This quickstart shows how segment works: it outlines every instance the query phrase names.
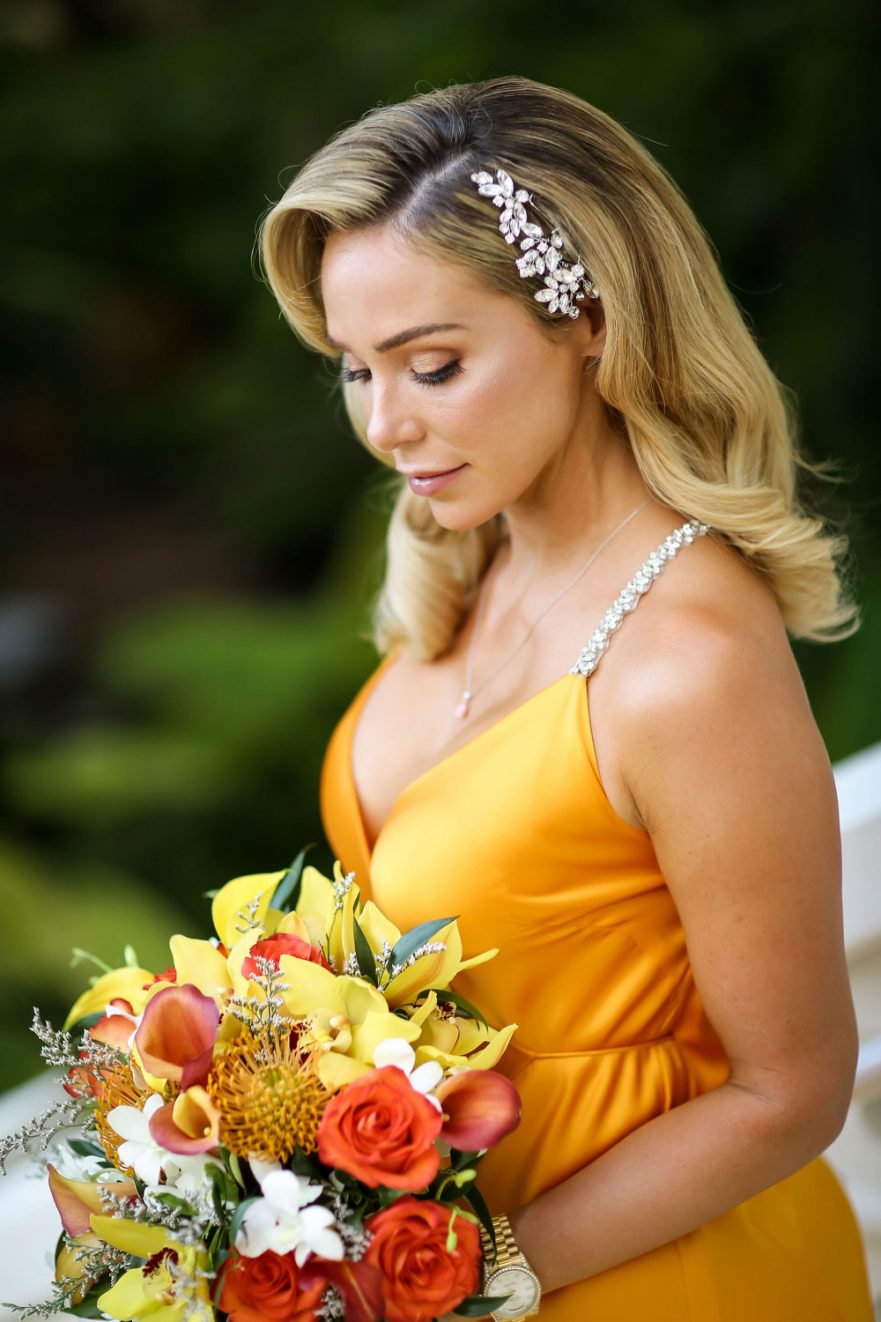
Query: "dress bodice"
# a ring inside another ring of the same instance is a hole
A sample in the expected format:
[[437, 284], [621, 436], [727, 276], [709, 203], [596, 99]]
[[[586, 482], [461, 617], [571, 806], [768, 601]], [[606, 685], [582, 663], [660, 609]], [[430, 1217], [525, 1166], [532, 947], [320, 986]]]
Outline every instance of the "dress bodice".
[[[698, 1008], [681, 925], [647, 833], [620, 818], [603, 791], [591, 731], [587, 683], [618, 628], [678, 551], [709, 529], [691, 520], [666, 538], [618, 595], [570, 670], [418, 776], [400, 792], [371, 851], [352, 773], [352, 745], [357, 720], [368, 694], [396, 653], [390, 653], [364, 685], [332, 736], [323, 768], [321, 798], [326, 834], [346, 870], [354, 870], [360, 887], [403, 931], [431, 917], [458, 914], [465, 958], [491, 945], [500, 949], [496, 959], [460, 974], [455, 986], [498, 1025], [516, 1022], [519, 1028], [506, 1054], [505, 1070], [548, 1056], [666, 1045], [668, 1062], [659, 1085], [670, 1091], [672, 1070], [679, 1090], [721, 1080], [728, 1068], [718, 1041]], [[680, 1053], [668, 1051], [678, 1029], [693, 1032], [698, 1022], [703, 1037], [691, 1063], [702, 1079], [686, 1079]]]

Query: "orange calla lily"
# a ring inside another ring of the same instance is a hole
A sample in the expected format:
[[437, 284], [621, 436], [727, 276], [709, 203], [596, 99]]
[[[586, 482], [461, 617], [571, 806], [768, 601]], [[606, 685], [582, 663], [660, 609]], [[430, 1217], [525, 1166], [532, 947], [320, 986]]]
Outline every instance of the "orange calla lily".
[[55, 1166], [48, 1163], [48, 1179], [50, 1192], [57, 1208], [65, 1231], [73, 1238], [91, 1232], [91, 1213], [103, 1211], [102, 1190], [108, 1189], [118, 1196], [137, 1198], [137, 1190], [132, 1180], [110, 1181], [91, 1181], [75, 1180], [61, 1175]]
[[206, 1152], [219, 1146], [220, 1113], [204, 1088], [198, 1085], [189, 1088], [175, 1099], [159, 1109], [149, 1120], [149, 1130], [154, 1141], [169, 1152], [188, 1155]]
[[210, 1068], [220, 1017], [215, 1001], [190, 984], [165, 987], [148, 1002], [134, 1040], [137, 1055], [145, 1070], [155, 1077], [179, 1082], [184, 1090], [195, 1084], [203, 1084]]
[[491, 1070], [466, 1069], [443, 1079], [434, 1092], [444, 1111], [444, 1122], [440, 1137], [450, 1146], [464, 1151], [475, 1152], [491, 1148], [520, 1124], [521, 1100], [516, 1088], [506, 1076]]

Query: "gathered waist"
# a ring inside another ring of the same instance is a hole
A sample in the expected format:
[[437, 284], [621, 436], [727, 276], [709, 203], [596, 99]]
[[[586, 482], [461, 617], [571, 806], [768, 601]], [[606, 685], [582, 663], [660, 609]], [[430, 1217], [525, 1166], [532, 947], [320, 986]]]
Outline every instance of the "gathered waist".
[[601, 1056], [618, 1055], [632, 1051], [653, 1048], [676, 1042], [675, 1033], [669, 1032], [662, 1035], [637, 1041], [606, 1047], [599, 1047], [555, 1052], [534, 1050], [519, 1042], [515, 1037], [509, 1044], [505, 1052], [505, 1058], [521, 1057], [524, 1065], [543, 1061], [555, 1061], [567, 1059], [588, 1059]]

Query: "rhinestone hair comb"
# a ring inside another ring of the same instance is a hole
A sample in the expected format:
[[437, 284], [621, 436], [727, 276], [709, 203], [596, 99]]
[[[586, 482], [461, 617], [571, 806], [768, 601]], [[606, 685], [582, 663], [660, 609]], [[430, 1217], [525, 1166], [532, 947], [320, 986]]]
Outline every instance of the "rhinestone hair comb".
[[527, 216], [526, 204], [535, 205], [527, 190], [517, 187], [511, 177], [502, 169], [496, 169], [495, 176], [484, 170], [469, 175], [478, 186], [479, 193], [492, 199], [494, 205], [501, 208], [498, 223], [506, 242], [512, 244], [521, 236], [519, 246], [523, 255], [515, 260], [521, 277], [542, 276], [544, 286], [535, 293], [535, 300], [548, 304], [549, 313], [559, 311], [575, 318], [582, 311], [577, 305], [586, 298], [599, 299], [599, 291], [583, 265], [579, 261], [572, 262], [563, 255], [564, 242], [559, 230], [555, 227], [548, 236], [541, 225]]

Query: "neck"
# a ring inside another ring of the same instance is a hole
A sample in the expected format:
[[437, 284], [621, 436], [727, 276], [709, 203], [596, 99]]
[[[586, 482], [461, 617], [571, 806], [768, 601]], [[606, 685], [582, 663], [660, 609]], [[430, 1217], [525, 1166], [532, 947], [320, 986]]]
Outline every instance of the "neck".
[[545, 598], [549, 587], [562, 587], [610, 532], [636, 507], [651, 497], [626, 440], [608, 426], [594, 434], [589, 444], [574, 436], [528, 491], [502, 513], [509, 538], [500, 552], [508, 593], [517, 600], [536, 589]]

